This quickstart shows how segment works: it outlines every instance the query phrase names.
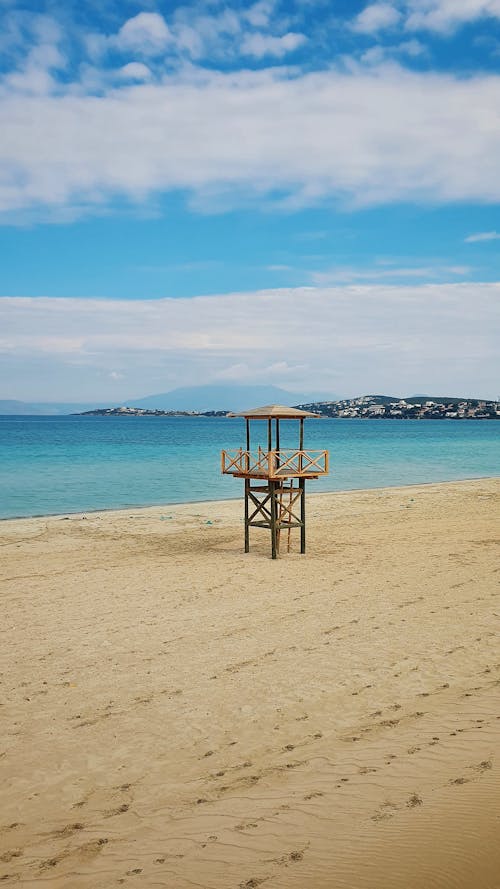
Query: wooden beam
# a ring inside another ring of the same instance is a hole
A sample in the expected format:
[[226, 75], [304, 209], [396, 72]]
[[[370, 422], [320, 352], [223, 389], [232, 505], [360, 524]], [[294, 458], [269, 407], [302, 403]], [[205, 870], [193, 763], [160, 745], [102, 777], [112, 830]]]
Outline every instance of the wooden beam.
[[[302, 417], [300, 420], [299, 444], [299, 451], [302, 452], [304, 448], [304, 420]], [[299, 459], [299, 472], [302, 472], [302, 454], [300, 454]]]
[[299, 485], [301, 492], [301, 554], [304, 554], [306, 550], [306, 528], [305, 521], [306, 523], [305, 506], [305, 479], [301, 478], [299, 481]]
[[[249, 479], [245, 479], [245, 515], [244, 519], [245, 525], [245, 553], [249, 553], [249, 491], [250, 483]], [[248, 426], [248, 419], [247, 421], [247, 428]]]
[[274, 481], [270, 481], [271, 501], [271, 539], [272, 559], [277, 559], [277, 520], [276, 488], [276, 484]]

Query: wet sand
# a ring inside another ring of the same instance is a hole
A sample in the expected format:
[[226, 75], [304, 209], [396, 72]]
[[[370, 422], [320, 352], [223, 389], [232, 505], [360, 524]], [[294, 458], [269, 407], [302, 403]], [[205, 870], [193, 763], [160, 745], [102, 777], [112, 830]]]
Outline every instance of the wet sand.
[[296, 535], [290, 552], [272, 563], [267, 532], [252, 530], [250, 555], [243, 554], [242, 502], [210, 503], [0, 523], [2, 598], [0, 785], [0, 881], [7, 886], [101, 889], [122, 885], [176, 889], [447, 889], [500, 889], [500, 559], [500, 480], [491, 480], [308, 496], [308, 553], [300, 557]]

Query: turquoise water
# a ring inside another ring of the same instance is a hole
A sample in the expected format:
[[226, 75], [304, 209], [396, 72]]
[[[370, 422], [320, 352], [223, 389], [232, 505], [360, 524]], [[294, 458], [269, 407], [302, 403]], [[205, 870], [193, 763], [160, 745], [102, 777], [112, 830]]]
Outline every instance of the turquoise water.
[[[0, 417], [0, 518], [65, 513], [134, 506], [241, 497], [242, 481], [220, 474], [220, 450], [245, 446], [244, 420], [217, 418], [51, 417]], [[345, 490], [500, 475], [500, 421], [439, 421], [343, 420], [308, 420], [305, 425], [305, 447], [330, 449], [331, 475], [308, 484], [310, 491]], [[296, 447], [296, 423], [282, 423], [281, 447]], [[265, 423], [253, 425], [265, 436]]]

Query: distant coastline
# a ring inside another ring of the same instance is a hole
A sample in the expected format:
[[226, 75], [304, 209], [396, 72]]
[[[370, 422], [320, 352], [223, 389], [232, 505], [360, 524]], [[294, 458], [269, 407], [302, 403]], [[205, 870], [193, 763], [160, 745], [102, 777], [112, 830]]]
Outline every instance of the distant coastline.
[[[487, 400], [475, 399], [414, 397], [399, 399], [382, 395], [366, 395], [355, 398], [332, 401], [319, 401], [299, 404], [297, 407], [316, 413], [323, 418], [356, 419], [436, 419], [479, 420], [500, 419], [500, 402]], [[107, 407], [76, 413], [75, 416], [91, 416], [114, 417], [118, 416], [151, 417], [225, 417], [231, 412], [224, 410], [214, 410], [206, 411], [149, 409], [130, 406]]]
[[212, 411], [200, 412], [202, 411], [148, 409], [135, 407], [119, 406], [120, 407], [103, 408], [70, 414], [73, 416], [104, 416], [147, 416], [154, 417], [158, 416], [177, 417], [223, 417], [228, 415], [229, 411]]

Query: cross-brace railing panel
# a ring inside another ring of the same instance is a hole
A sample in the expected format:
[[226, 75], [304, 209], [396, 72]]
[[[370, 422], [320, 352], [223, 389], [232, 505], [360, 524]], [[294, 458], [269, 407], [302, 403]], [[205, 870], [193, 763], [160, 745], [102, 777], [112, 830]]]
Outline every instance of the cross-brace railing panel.
[[230, 451], [223, 450], [221, 457], [221, 467], [222, 473], [242, 476], [246, 475], [267, 478], [277, 478], [328, 475], [329, 463], [329, 452], [325, 450], [304, 450], [284, 449], [265, 451], [259, 448], [257, 453], [241, 449]]

